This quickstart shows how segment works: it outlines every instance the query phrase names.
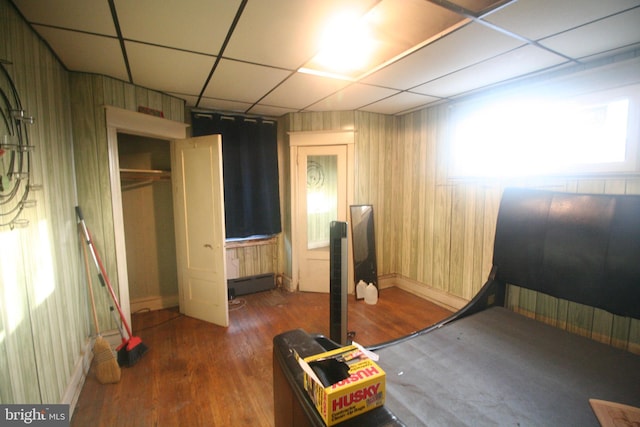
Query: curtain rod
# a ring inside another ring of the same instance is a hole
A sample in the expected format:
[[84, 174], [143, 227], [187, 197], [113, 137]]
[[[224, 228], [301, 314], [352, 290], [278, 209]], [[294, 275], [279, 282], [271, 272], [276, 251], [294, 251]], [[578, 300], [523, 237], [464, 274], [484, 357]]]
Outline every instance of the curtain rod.
[[262, 120], [262, 123], [272, 124], [276, 123], [276, 120], [259, 117], [244, 116], [240, 114], [236, 115], [231, 115], [219, 112], [209, 112], [200, 110], [192, 109], [191, 111], [196, 118], [203, 118], [212, 119], [214, 114], [218, 114], [221, 119], [228, 120], [235, 120], [236, 118], [240, 118], [247, 122], [257, 122], [258, 120]]
[[[232, 120], [241, 119], [246, 122], [248, 122], [257, 123], [259, 119], [257, 118], [253, 118], [238, 116], [230, 116], [220, 115], [220, 118], [224, 120]], [[276, 123], [272, 120], [262, 119], [262, 123], [269, 124], [271, 124]]]

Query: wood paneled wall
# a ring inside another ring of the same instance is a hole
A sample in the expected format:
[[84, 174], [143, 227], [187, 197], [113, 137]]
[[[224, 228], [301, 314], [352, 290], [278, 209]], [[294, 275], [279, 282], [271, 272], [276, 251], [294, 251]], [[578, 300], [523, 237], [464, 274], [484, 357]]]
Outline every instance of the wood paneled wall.
[[35, 117], [35, 123], [28, 128], [30, 142], [36, 147], [32, 157], [32, 184], [42, 184], [42, 190], [32, 192], [29, 197], [37, 200], [37, 206], [24, 212], [30, 223], [26, 229], [0, 227], [0, 403], [69, 403], [79, 391], [69, 389], [72, 377], [83, 370], [82, 362], [90, 331], [86, 288], [78, 244], [74, 207], [76, 203], [72, 145], [72, 120], [70, 98], [69, 74], [28, 26], [7, 0], [0, 0], [0, 59], [11, 62], [6, 66], [14, 81], [27, 114]]
[[283, 270], [279, 266], [279, 237], [267, 243], [240, 245], [231, 247], [227, 246], [227, 256], [238, 260], [238, 277], [244, 277], [268, 273], [279, 273]]
[[289, 138], [287, 132], [290, 132], [290, 115], [286, 115], [278, 119], [277, 136], [279, 179], [280, 203], [282, 227], [282, 231], [277, 238], [278, 242], [277, 247], [277, 272], [281, 277], [281, 283], [285, 289], [291, 290], [292, 264], [291, 217], [291, 202], [290, 157]]
[[398, 221], [394, 219], [396, 215], [395, 211], [400, 200], [400, 195], [398, 191], [401, 185], [398, 172], [398, 152], [395, 141], [397, 136], [397, 121], [395, 117], [378, 114], [362, 112], [355, 112], [355, 181], [354, 204], [373, 204], [374, 214], [376, 244], [377, 268], [379, 276], [389, 275], [397, 272], [398, 260], [395, 251], [396, 240], [399, 235]]
[[396, 189], [399, 194], [394, 205], [398, 232], [396, 254], [397, 273], [405, 277], [468, 300], [478, 291], [489, 271], [495, 219], [501, 192], [501, 188], [476, 182], [458, 183], [448, 181], [446, 167], [446, 134], [449, 123], [448, 106], [439, 106], [403, 116], [398, 119], [398, 136], [395, 146], [397, 150], [399, 185]]
[[[288, 153], [289, 149], [287, 132], [341, 130], [355, 130], [355, 181], [354, 204], [373, 204], [375, 213], [378, 266], [378, 274], [385, 275], [395, 271], [393, 248], [390, 243], [395, 237], [396, 226], [391, 217], [394, 207], [394, 187], [397, 183], [395, 174], [392, 169], [398, 163], [393, 159], [397, 152], [394, 148], [394, 141], [396, 130], [394, 117], [371, 113], [347, 111], [343, 112], [315, 112], [290, 114], [279, 120], [279, 153]], [[283, 241], [282, 258], [280, 264], [285, 276], [291, 277], [291, 207], [290, 159], [283, 155], [280, 164], [283, 229]]]
[[[447, 173], [447, 137], [451, 123], [449, 105], [441, 105], [397, 117], [362, 112], [294, 113], [280, 120], [279, 126], [285, 129], [280, 137], [280, 151], [289, 152], [286, 131], [355, 130], [356, 142], [355, 203], [374, 205], [378, 267], [378, 275], [405, 279], [413, 284], [408, 290], [426, 296], [432, 291], [464, 301], [470, 300], [486, 281], [491, 267], [496, 220], [502, 191], [507, 186], [521, 186], [573, 192], [640, 194], [640, 176], [532, 178], [505, 181], [497, 180], [452, 180]], [[515, 288], [510, 292], [509, 306], [513, 309], [585, 335], [634, 351], [640, 351], [640, 321], [617, 318], [593, 309], [551, 300], [546, 296]], [[290, 227], [291, 215], [288, 158], [281, 165], [284, 228], [281, 264], [286, 275], [292, 274], [286, 263], [290, 258]]]
[[[43, 184], [43, 190], [33, 194], [38, 206], [24, 213], [30, 221], [28, 229], [0, 230], [0, 403], [34, 402], [53, 403], [72, 400], [74, 391], [68, 388], [81, 365], [91, 327], [74, 207], [78, 202], [82, 207], [112, 281], [116, 279], [114, 238], [104, 105], [110, 105], [135, 111], [139, 105], [163, 111], [168, 119], [184, 121], [184, 106], [181, 100], [106, 77], [67, 72], [7, 0], [0, 0], [0, 58], [12, 62], [7, 66], [17, 86], [24, 108], [37, 119], [28, 132], [36, 149], [33, 156], [33, 182]], [[640, 194], [640, 178], [635, 176], [524, 180], [517, 182], [452, 182], [446, 176], [445, 138], [449, 114], [445, 105], [397, 117], [361, 112], [293, 113], [279, 120], [280, 167], [284, 231], [276, 247], [267, 245], [253, 249], [236, 249], [244, 262], [243, 275], [258, 274], [264, 266], [277, 264], [277, 272], [290, 273], [290, 193], [287, 131], [356, 130], [356, 178], [355, 203], [372, 203], [375, 209], [379, 275], [397, 274], [424, 285], [468, 300], [480, 287], [488, 274], [496, 215], [501, 192], [507, 184], [575, 191]], [[511, 290], [508, 303], [515, 310], [632, 351], [640, 347], [640, 323], [519, 289]], [[102, 327], [110, 323], [104, 292], [99, 291]]]
[[[31, 223], [26, 229], [0, 230], [0, 360], [0, 403], [71, 403], [79, 391], [69, 388], [85, 371], [88, 338], [94, 331], [88, 312], [86, 282], [78, 237], [74, 207], [79, 204], [82, 208], [110, 278], [117, 288], [106, 125], [104, 106], [109, 105], [136, 111], [138, 105], [161, 110], [167, 118], [178, 121], [184, 120], [184, 101], [103, 76], [67, 72], [7, 0], [0, 0], [0, 58], [11, 63], [7, 67], [17, 86], [23, 106], [37, 120], [29, 129], [30, 140], [36, 147], [32, 162], [32, 182], [43, 185], [42, 191], [32, 193], [38, 206], [24, 213]], [[111, 325], [106, 293], [96, 287], [101, 326], [105, 329]]]
[[[74, 140], [73, 138], [75, 160], [78, 200], [84, 216], [99, 254], [103, 262], [110, 281], [114, 289], [118, 290], [113, 210], [109, 166], [109, 153], [105, 109], [107, 105], [134, 111], [140, 106], [162, 111], [167, 119], [184, 123], [184, 101], [179, 99], [104, 76], [79, 73], [70, 73]], [[102, 290], [97, 288], [96, 293], [100, 324], [105, 329], [115, 328], [109, 310], [109, 296]]]
[[[397, 158], [400, 164], [394, 170], [403, 184], [395, 189], [402, 195], [396, 198], [394, 214], [398, 232], [394, 253], [399, 258], [394, 261], [399, 275], [420, 283], [426, 288], [431, 287], [468, 300], [476, 294], [487, 279], [491, 266], [495, 228], [499, 204], [503, 189], [509, 186], [540, 188], [571, 192], [626, 194], [640, 194], [640, 178], [636, 175], [609, 177], [556, 177], [501, 180], [475, 180], [455, 181], [447, 176], [446, 137], [450, 124], [448, 106], [443, 105], [409, 114], [398, 118], [398, 136], [394, 145], [399, 152]], [[640, 353], [640, 321], [617, 317], [595, 309], [560, 301], [538, 293], [512, 288], [509, 295], [509, 307], [525, 314], [578, 333]]]

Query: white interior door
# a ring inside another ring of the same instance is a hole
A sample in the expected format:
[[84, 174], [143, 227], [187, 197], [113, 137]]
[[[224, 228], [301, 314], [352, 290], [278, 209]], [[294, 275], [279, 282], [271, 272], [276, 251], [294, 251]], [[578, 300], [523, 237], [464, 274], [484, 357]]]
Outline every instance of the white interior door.
[[299, 288], [302, 291], [329, 293], [329, 233], [331, 221], [346, 221], [347, 215], [347, 145], [328, 145], [326, 146], [306, 146], [298, 148], [298, 200], [297, 208], [299, 263]]
[[174, 207], [178, 279], [180, 298], [180, 309], [186, 315], [223, 326], [229, 326], [225, 247], [225, 235], [221, 135], [212, 135], [182, 140], [172, 141], [172, 178], [174, 189]]

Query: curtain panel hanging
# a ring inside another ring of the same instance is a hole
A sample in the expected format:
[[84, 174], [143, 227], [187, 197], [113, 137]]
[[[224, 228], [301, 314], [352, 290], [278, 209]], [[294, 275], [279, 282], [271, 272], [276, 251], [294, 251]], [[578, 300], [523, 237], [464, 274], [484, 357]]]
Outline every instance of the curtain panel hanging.
[[222, 134], [223, 168], [226, 232], [227, 238], [243, 238], [259, 235], [273, 235], [281, 232], [281, 226], [278, 172], [277, 141], [277, 122], [257, 118], [249, 118], [211, 113], [202, 113], [192, 112], [192, 128], [193, 136], [216, 134]]

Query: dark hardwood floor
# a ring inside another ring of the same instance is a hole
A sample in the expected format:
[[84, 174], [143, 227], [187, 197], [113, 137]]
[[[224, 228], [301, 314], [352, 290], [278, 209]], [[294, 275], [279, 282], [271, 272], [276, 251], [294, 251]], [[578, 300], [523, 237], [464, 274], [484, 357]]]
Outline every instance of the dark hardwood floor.
[[[328, 294], [294, 293], [275, 290], [240, 297], [230, 303], [230, 327], [224, 328], [181, 315], [176, 308], [135, 314], [132, 319], [134, 335], [139, 336], [150, 349], [135, 366], [122, 369], [122, 378], [118, 384], [102, 385], [96, 380], [93, 366], [89, 372], [71, 421], [71, 426], [273, 426], [272, 340], [275, 335], [291, 329], [302, 328], [309, 332], [329, 335], [328, 313], [329, 299]], [[397, 288], [381, 289], [378, 304], [368, 305], [349, 296], [348, 329], [356, 332], [355, 341], [364, 345], [370, 345], [396, 338], [427, 326], [449, 315], [449, 311]]]

